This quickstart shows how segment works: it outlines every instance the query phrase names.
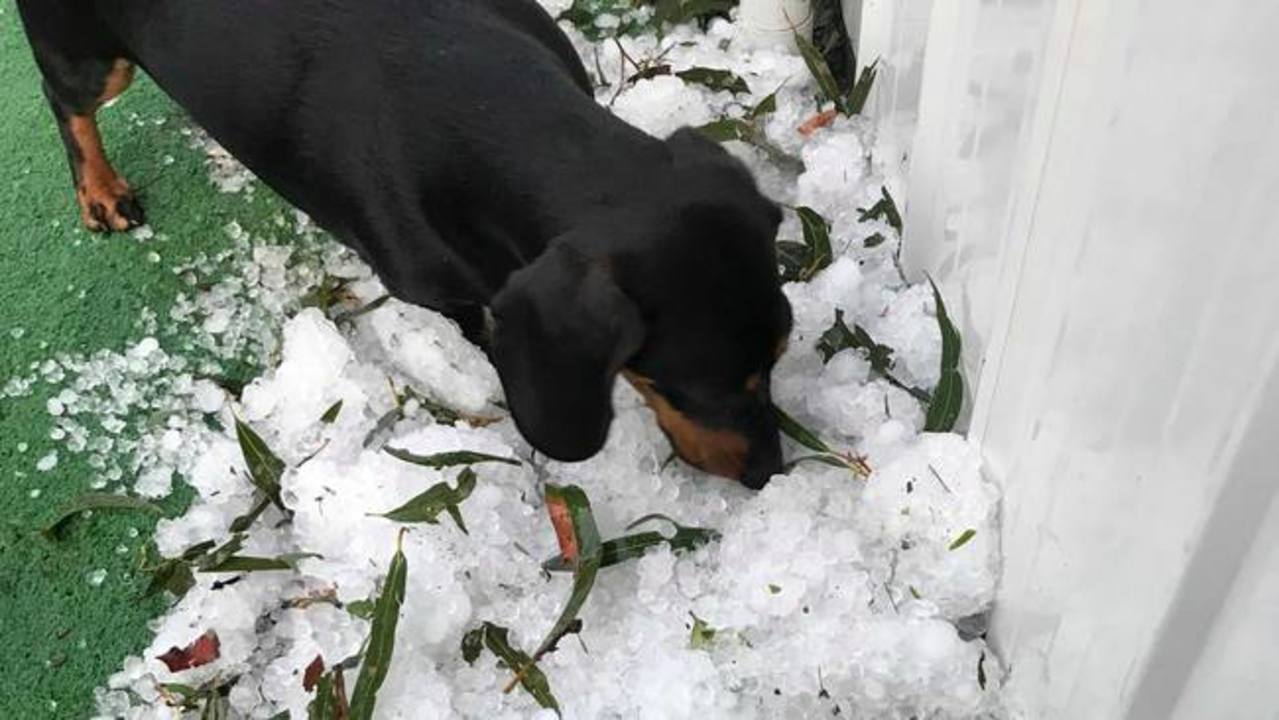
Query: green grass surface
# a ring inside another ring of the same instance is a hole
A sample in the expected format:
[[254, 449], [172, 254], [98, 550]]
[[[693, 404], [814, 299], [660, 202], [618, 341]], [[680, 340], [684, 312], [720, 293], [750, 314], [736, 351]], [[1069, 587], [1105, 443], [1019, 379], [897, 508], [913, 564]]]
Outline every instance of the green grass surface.
[[[115, 166], [141, 193], [153, 229], [169, 239], [142, 243], [123, 235], [95, 236], [80, 229], [65, 161], [13, 3], [0, 2], [0, 154], [4, 192], [0, 194], [0, 383], [57, 352], [88, 353], [102, 348], [118, 350], [139, 337], [133, 326], [145, 306], [164, 316], [180, 287], [170, 268], [187, 257], [226, 245], [222, 227], [233, 218], [249, 228], [263, 227], [280, 206], [260, 191], [252, 204], [240, 196], [219, 194], [208, 182], [201, 156], [179, 132], [184, 116], [143, 76], [115, 105], [99, 114], [103, 135]], [[92, 690], [117, 669], [125, 656], [141, 652], [149, 638], [145, 623], [164, 609], [163, 599], [141, 600], [145, 579], [137, 570], [137, 550], [148, 541], [154, 521], [139, 515], [101, 515], [75, 525], [59, 543], [48, 542], [35, 533], [66, 500], [88, 490], [91, 473], [83, 459], [61, 448], [59, 465], [48, 474], [35, 471], [36, 460], [58, 446], [47, 436], [52, 424], [44, 406], [52, 388], [39, 383], [30, 397], [0, 400], [0, 637], [0, 719], [79, 718], [92, 713]], [[98, 568], [108, 573], [102, 586], [92, 587], [85, 576]], [[166, 501], [171, 514], [179, 508], [181, 497]]]

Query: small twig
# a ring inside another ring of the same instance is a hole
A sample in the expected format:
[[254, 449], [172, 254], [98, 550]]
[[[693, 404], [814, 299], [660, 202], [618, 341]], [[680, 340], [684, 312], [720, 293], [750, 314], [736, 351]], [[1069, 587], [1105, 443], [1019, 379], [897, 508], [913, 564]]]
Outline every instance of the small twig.
[[944, 490], [949, 494], [953, 494], [953, 492], [945, 482], [939, 473], [930, 463], [928, 467], [930, 471]]

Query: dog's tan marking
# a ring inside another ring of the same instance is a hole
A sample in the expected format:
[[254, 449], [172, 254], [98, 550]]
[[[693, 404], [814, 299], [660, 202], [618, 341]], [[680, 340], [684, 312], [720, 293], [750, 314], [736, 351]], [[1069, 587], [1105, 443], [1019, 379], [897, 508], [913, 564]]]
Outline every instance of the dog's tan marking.
[[98, 107], [111, 102], [129, 87], [134, 77], [135, 69], [133, 64], [123, 59], [116, 59], [113, 64], [112, 68], [107, 76], [103, 91], [97, 102]]
[[653, 381], [630, 371], [623, 371], [623, 376], [644, 398], [649, 407], [655, 412], [659, 426], [671, 441], [680, 457], [694, 466], [717, 475], [737, 479], [744, 473], [750, 444], [744, 436], [727, 430], [707, 428], [698, 424], [677, 409], [655, 389]]
[[129, 185], [114, 170], [107, 159], [95, 119], [92, 115], [71, 115], [67, 122], [69, 131], [79, 153], [76, 193], [81, 212], [81, 219], [86, 228], [94, 231], [127, 230], [133, 223], [118, 211], [119, 203], [131, 196]]

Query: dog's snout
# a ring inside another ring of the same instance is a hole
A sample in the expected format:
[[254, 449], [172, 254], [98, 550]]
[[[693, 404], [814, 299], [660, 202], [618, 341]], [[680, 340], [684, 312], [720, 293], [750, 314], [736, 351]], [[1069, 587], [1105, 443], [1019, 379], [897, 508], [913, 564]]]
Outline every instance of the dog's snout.
[[747, 456], [744, 463], [744, 470], [739, 479], [744, 486], [757, 490], [763, 488], [773, 476], [783, 472], [782, 452], [778, 428], [775, 421], [770, 421], [763, 430], [756, 433], [751, 439]]

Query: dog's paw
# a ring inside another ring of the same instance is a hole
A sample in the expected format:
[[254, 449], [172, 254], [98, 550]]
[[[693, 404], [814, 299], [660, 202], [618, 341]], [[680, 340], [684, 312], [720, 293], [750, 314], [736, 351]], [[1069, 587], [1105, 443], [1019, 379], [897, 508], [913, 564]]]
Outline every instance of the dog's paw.
[[77, 188], [77, 199], [80, 206], [82, 222], [87, 229], [94, 232], [126, 231], [145, 224], [145, 214], [141, 205], [127, 183], [122, 178], [116, 177], [104, 182], [86, 183]]

